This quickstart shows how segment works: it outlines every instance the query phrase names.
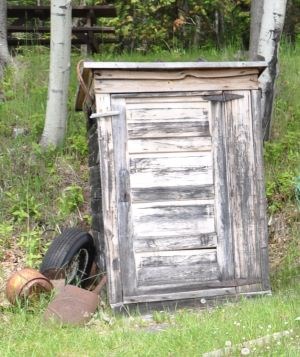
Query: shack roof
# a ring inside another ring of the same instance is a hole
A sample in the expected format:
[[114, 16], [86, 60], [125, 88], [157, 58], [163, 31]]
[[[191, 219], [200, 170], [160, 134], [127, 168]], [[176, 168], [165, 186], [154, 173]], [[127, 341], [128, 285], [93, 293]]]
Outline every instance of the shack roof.
[[[83, 62], [82, 77], [86, 85], [88, 85], [91, 77], [91, 73], [96, 70], [132, 70], [136, 71], [143, 70], [151, 71], [160, 70], [160, 71], [169, 70], [195, 69], [199, 70], [204, 69], [208, 70], [221, 69], [258, 69], [258, 76], [264, 71], [267, 66], [267, 62], [263, 61], [243, 61], [221, 62], [212, 62], [199, 61], [195, 62]], [[76, 110], [81, 110], [85, 96], [82, 87], [79, 87], [76, 98]]]
[[119, 69], [148, 70], [164, 69], [168, 70], [173, 69], [212, 69], [219, 68], [223, 69], [228, 68], [257, 68], [262, 71], [266, 68], [267, 64], [266, 62], [211, 62], [199, 61], [197, 62], [84, 62], [83, 68], [88, 69]]

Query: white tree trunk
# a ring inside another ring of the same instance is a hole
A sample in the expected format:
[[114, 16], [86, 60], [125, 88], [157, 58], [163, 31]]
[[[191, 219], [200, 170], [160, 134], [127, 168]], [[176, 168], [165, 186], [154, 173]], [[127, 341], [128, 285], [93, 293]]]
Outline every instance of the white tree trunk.
[[[0, 85], [2, 81], [4, 67], [9, 63], [11, 59], [10, 56], [7, 43], [7, 4], [6, 0], [0, 0]], [[0, 100], [3, 100], [4, 96], [1, 89], [1, 84], [0, 86]]]
[[71, 37], [72, 15], [71, 0], [51, 0], [51, 34], [50, 57], [50, 68], [48, 94], [46, 116], [44, 129], [40, 143], [43, 146], [48, 146], [50, 145], [57, 146], [62, 144], [65, 136], [67, 121], [67, 106], [70, 69]]
[[264, 139], [268, 140], [270, 136], [271, 121], [273, 109], [273, 105], [275, 94], [275, 81], [278, 74], [278, 52], [280, 39], [284, 23], [287, 0], [263, 0], [263, 11], [259, 38], [257, 50], [257, 58], [264, 58], [268, 63], [268, 67], [261, 76], [260, 79], [263, 96], [262, 97], [262, 103], [263, 123], [262, 121]]
[[251, 7], [250, 16], [251, 20], [250, 29], [250, 34], [249, 55], [249, 59], [253, 61], [258, 60], [260, 59], [258, 57], [257, 59], [258, 51], [258, 47], [260, 35], [261, 23], [263, 12], [263, 1], [261, 0], [252, 0], [251, 3]]

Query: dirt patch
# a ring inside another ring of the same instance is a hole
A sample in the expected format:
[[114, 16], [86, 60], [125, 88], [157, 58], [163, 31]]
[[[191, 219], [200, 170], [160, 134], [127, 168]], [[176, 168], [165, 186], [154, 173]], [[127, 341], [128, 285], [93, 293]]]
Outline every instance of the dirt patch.
[[6, 283], [11, 274], [16, 271], [24, 268], [25, 264], [24, 254], [21, 250], [17, 245], [18, 244], [13, 244], [10, 249], [7, 249], [4, 254], [2, 262], [0, 262], [0, 306], [5, 307], [9, 305], [9, 303], [5, 295]]
[[[271, 272], [275, 272], [277, 270], [282, 266], [283, 262], [289, 253], [290, 248], [293, 241], [295, 237], [293, 231], [300, 232], [300, 213], [298, 209], [293, 206], [286, 209], [286, 210], [271, 217], [269, 221], [269, 259]], [[295, 260], [294, 264], [299, 264], [300, 266], [300, 261]], [[299, 250], [300, 248], [300, 242], [298, 242]]]

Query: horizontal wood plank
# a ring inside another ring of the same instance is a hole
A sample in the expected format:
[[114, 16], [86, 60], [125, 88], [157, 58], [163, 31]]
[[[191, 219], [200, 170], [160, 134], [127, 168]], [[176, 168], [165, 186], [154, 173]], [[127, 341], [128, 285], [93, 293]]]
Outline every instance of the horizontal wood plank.
[[196, 90], [194, 91], [209, 90], [234, 90], [257, 89], [259, 84], [258, 83], [257, 74], [253, 75], [243, 76], [238, 76], [230, 78], [201, 78], [187, 77], [183, 79], [175, 80], [169, 80], [165, 79], [161, 80], [151, 79], [144, 80], [127, 79], [122, 81], [118, 80], [103, 80], [95, 79], [95, 93], [125, 93], [148, 92], [159, 92], [189, 91]]
[[135, 256], [136, 265], [137, 269], [148, 267], [177, 267], [179, 266], [184, 267], [188, 267], [201, 265], [205, 263], [217, 263], [216, 249], [196, 249], [194, 250], [178, 250], [168, 251], [148, 252], [136, 253]]
[[219, 277], [219, 268], [217, 263], [213, 262], [206, 262], [200, 263], [192, 265], [187, 266], [175, 265], [166, 266], [142, 267], [137, 269], [138, 286], [148, 285], [156, 285], [160, 284], [166, 286], [169, 284], [188, 282], [217, 280]]
[[197, 235], [203, 233], [210, 233], [215, 231], [214, 222], [214, 207], [213, 202], [209, 201], [210, 203], [199, 202], [195, 200], [195, 201], [182, 202], [178, 201], [161, 203], [143, 204], [132, 204], [132, 210], [133, 228], [135, 237], [148, 237], [150, 233], [154, 237], [170, 236], [171, 235], [175, 237], [190, 235]]
[[143, 98], [126, 98], [126, 108], [128, 111], [135, 110], [171, 109], [196, 109], [209, 110], [209, 103], [207, 100], [203, 100], [201, 96], [189, 97], [184, 97], [178, 96], [174, 98], [169, 96], [165, 94], [163, 97], [154, 97], [150, 96]]
[[235, 287], [226, 287], [224, 288], [209, 289], [203, 290], [189, 291], [185, 291], [173, 293], [159, 294], [158, 293], [152, 294], [151, 293], [143, 295], [129, 296], [124, 296], [124, 303], [127, 304], [138, 302], [164, 301], [173, 300], [187, 299], [200, 298], [219, 297], [229, 295], [235, 295], [236, 291]]
[[210, 136], [202, 137], [182, 137], [172, 138], [174, 137], [166, 138], [157, 138], [133, 139], [128, 141], [128, 149], [129, 153], [154, 153], [160, 152], [164, 153], [169, 152], [191, 152], [210, 151], [212, 147], [212, 141]]
[[173, 122], [180, 121], [184, 122], [183, 125], [187, 122], [208, 121], [208, 110], [205, 108], [167, 108], [157, 108], [135, 109], [127, 110], [127, 123], [139, 123], [147, 121], [158, 123], [169, 121]]
[[200, 185], [208, 185], [213, 184], [212, 165], [212, 156], [210, 152], [206, 152], [202, 153], [188, 154], [182, 155], [178, 154], [173, 156], [169, 155], [165, 155], [161, 157], [139, 157], [132, 155], [130, 159], [130, 180], [132, 189], [133, 188], [158, 187]]
[[147, 123], [128, 123], [128, 129], [129, 139], [140, 138], [147, 138], [182, 137], [190, 137], [199, 136], [201, 137], [210, 136], [209, 127], [209, 121], [205, 121], [183, 122], [181, 119], [180, 121], [169, 123], [171, 122]]
[[136, 203], [141, 202], [158, 202], [156, 201], [186, 200], [197, 199], [195, 200], [204, 199], [214, 199], [214, 187], [211, 183], [211, 185], [195, 185], [179, 186], [159, 187], [155, 187], [133, 188], [131, 191], [132, 197], [132, 201]]
[[207, 69], [211, 69], [215, 70], [219, 68], [221, 69], [242, 68], [257, 68], [262, 70], [267, 67], [267, 62], [263, 61], [246, 61], [212, 62], [199, 61], [191, 62], [90, 62], [86, 61], [88, 62], [84, 62], [84, 68], [88, 69], [109, 69], [116, 70], [120, 69], [141, 70], [150, 69], [157, 70], [161, 69], [165, 70], [174, 69], [197, 69], [202, 70]]
[[207, 233], [193, 236], [192, 235], [186, 236], [176, 237], [172, 236], [160, 237], [142, 237], [144, 238], [137, 237], [134, 239], [133, 244], [134, 251], [138, 253], [141, 252], [156, 252], [163, 251], [186, 250], [196, 249], [211, 248], [215, 248], [217, 245], [217, 237], [216, 233]]
[[241, 76], [258, 75], [258, 68], [234, 68], [225, 70], [216, 68], [217, 69], [204, 69], [200, 70], [196, 69], [189, 69], [160, 71], [142, 70], [138, 71], [120, 70], [109, 71], [107, 70], [100, 70], [95, 71], [95, 78], [100, 79], [105, 79], [126, 80], [130, 79], [159, 80], [166, 79], [172, 80], [176, 79], [179, 80], [184, 79], [188, 77], [201, 78], [226, 78], [230, 79], [232, 77]]
[[228, 287], [247, 286], [259, 283], [257, 279], [256, 280], [252, 279], [240, 279], [222, 280], [224, 279], [219, 280], [199, 281], [189, 281], [187, 286], [186, 282], [169, 283], [167, 286], [157, 285], [145, 286], [139, 287], [139, 291], [141, 295], [159, 293], [157, 294], [166, 293], [171, 293], [185, 291], [196, 291], [201, 289], [206, 290], [204, 289], [218, 288], [216, 287], [223, 288]]
[[[213, 93], [210, 91], [204, 91], [182, 92], [175, 92], [166, 93], [157, 92], [153, 93], [126, 93], [121, 95], [119, 94], [112, 94], [112, 98], [121, 96], [126, 98], [126, 104], [130, 108], [136, 104], [145, 107], [145, 105], [159, 105], [161, 103], [165, 105], [171, 105], [179, 103], [186, 103], [191, 106], [192, 102], [194, 106], [205, 106], [209, 107], [209, 102], [201, 96], [211, 95]], [[223, 91], [214, 91], [213, 94], [216, 95], [221, 95]]]

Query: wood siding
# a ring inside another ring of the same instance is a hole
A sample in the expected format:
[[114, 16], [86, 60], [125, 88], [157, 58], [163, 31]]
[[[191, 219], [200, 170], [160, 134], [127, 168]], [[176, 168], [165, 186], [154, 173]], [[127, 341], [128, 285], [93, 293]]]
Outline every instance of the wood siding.
[[[126, 153], [122, 153], [116, 148], [115, 162], [128, 174], [126, 187], [127, 201], [125, 210], [119, 206], [119, 220], [124, 223], [127, 219], [126, 237], [121, 238], [121, 232], [125, 230], [119, 226], [119, 235], [121, 250], [121, 264], [123, 284], [123, 298], [142, 293], [143, 289], [152, 286], [160, 286], [161, 291], [165, 291], [170, 284], [180, 286], [182, 290], [189, 290], [193, 284], [201, 282], [219, 282], [221, 277], [217, 251], [218, 245], [215, 224], [214, 182], [212, 141], [209, 116], [210, 104], [199, 96], [169, 98], [154, 97], [150, 96], [142, 98], [112, 97], [112, 109], [119, 111], [121, 115], [113, 119], [117, 124], [113, 132], [118, 130], [118, 147], [122, 146]], [[132, 130], [133, 125], [140, 125], [141, 129]], [[187, 130], [191, 122], [194, 129]], [[121, 180], [118, 185], [123, 186]]]
[[109, 287], [110, 304], [115, 307], [126, 304], [220, 296], [267, 291], [269, 287], [267, 256], [267, 239], [259, 111], [260, 93], [257, 89], [258, 70], [253, 68], [209, 69], [151, 70], [145, 69], [139, 71], [107, 70], [97, 70], [94, 74], [94, 87], [96, 95], [97, 113], [108, 113], [98, 120], [98, 135], [102, 192], [102, 210], [98, 210], [103, 216]]
[[196, 91], [233, 90], [254, 89], [258, 88], [258, 68], [248, 68], [214, 69], [203, 69], [200, 71], [196, 69], [186, 69], [182, 68], [181, 70], [166, 70], [166, 69], [154, 71], [148, 70], [133, 71], [119, 70], [112, 71], [108, 70], [96, 70], [94, 74], [95, 81], [95, 93], [114, 93], [161, 92]]

